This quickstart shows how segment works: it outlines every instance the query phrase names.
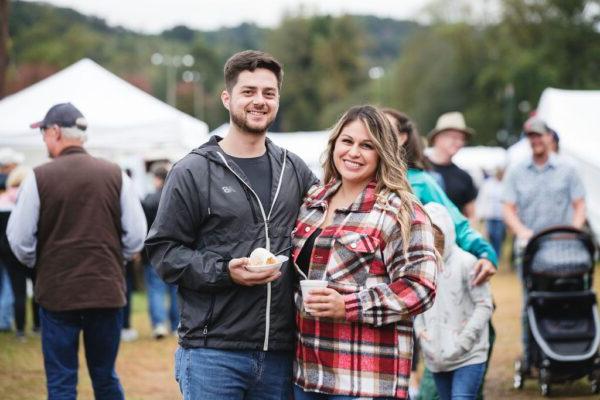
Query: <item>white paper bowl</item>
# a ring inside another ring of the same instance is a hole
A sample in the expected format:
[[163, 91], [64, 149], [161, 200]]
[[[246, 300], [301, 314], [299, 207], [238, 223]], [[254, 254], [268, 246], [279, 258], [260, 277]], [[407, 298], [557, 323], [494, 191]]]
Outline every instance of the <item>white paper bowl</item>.
[[284, 262], [288, 261], [288, 256], [278, 255], [276, 258], [278, 262], [274, 264], [260, 265], [250, 265], [246, 266], [246, 269], [252, 272], [261, 272], [273, 270], [279, 270]]

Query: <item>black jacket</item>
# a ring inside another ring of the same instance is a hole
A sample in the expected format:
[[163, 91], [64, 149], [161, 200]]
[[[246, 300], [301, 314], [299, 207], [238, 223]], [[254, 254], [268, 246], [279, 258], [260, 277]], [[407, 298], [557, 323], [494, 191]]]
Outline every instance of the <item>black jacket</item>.
[[205, 347], [242, 350], [293, 350], [295, 322], [292, 297], [293, 267], [287, 262], [282, 267], [282, 276], [270, 284], [250, 287], [240, 286], [232, 282], [227, 267], [230, 259], [248, 256], [255, 247], [267, 247], [274, 253], [291, 245], [291, 234], [303, 196], [317, 180], [307, 166], [299, 157], [280, 148], [267, 139], [267, 148], [272, 170], [271, 210], [263, 210], [258, 197], [251, 189], [245, 174], [218, 146], [219, 137], [212, 137], [208, 142], [179, 161], [170, 172], [164, 187], [157, 216], [146, 241], [148, 254], [159, 275], [167, 282], [178, 285], [181, 320], [179, 329], [180, 343], [183, 347]]

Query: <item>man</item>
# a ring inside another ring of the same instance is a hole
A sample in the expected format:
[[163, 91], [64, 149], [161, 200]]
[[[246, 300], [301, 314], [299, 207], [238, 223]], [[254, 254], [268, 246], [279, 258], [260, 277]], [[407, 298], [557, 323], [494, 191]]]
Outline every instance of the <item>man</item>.
[[552, 146], [553, 138], [552, 132], [540, 118], [534, 116], [527, 120], [524, 126], [524, 131], [530, 143], [532, 154], [531, 158], [520, 163], [508, 172], [505, 180], [503, 200], [505, 221], [509, 227], [521, 241], [526, 242], [536, 233], [543, 229], [556, 225], [571, 225], [577, 228], [582, 228], [586, 219], [586, 215], [583, 185], [574, 167], [553, 152]]
[[274, 253], [285, 252], [291, 244], [290, 237], [303, 196], [317, 180], [302, 160], [266, 139], [266, 131], [275, 118], [278, 110], [283, 71], [280, 63], [268, 54], [257, 51], [243, 51], [232, 56], [224, 65], [225, 87], [220, 99], [230, 115], [230, 128], [225, 138], [213, 137], [208, 142], [185, 157], [174, 166], [167, 179], [156, 218], [146, 241], [149, 256], [159, 275], [168, 283], [177, 284], [180, 304], [179, 348], [176, 354], [176, 374], [184, 399], [266, 399], [287, 400], [290, 396], [295, 324], [292, 294], [294, 272], [292, 264], [284, 263], [280, 271], [252, 272], [245, 269], [249, 262], [248, 256], [256, 247], [264, 247]]
[[465, 122], [463, 115], [459, 112], [448, 112], [440, 116], [437, 121], [436, 126], [428, 135], [429, 145], [432, 147], [432, 151], [429, 155], [429, 159], [435, 171], [442, 176], [444, 183], [444, 189], [449, 198], [470, 221], [473, 224], [475, 220], [475, 200], [477, 196], [477, 190], [470, 175], [451, 161], [457, 152], [464, 147], [467, 141], [474, 134], [474, 130], [468, 127]]
[[141, 205], [133, 190], [132, 184], [117, 165], [91, 156], [82, 148], [86, 138], [87, 122], [79, 110], [68, 102], [51, 107], [42, 121], [31, 125], [32, 128], [39, 128], [52, 161], [36, 168], [23, 182], [17, 203], [8, 222], [7, 235], [10, 247], [21, 263], [36, 270], [35, 298], [41, 306], [42, 346], [49, 399], [76, 399], [79, 337], [82, 330], [87, 363], [96, 399], [124, 399], [124, 394], [114, 367], [118, 350], [122, 320], [122, 308], [125, 304], [124, 260], [129, 259], [142, 248], [146, 225]]
[[[524, 125], [524, 132], [529, 140], [532, 151], [532, 157], [520, 163], [509, 170], [505, 178], [503, 196], [504, 221], [516, 236], [517, 267], [521, 273], [521, 254], [526, 244], [534, 234], [546, 228], [557, 225], [571, 225], [577, 228], [582, 228], [585, 222], [586, 216], [583, 185], [574, 167], [552, 151], [552, 133], [543, 120], [535, 116], [528, 119]], [[527, 331], [528, 327], [526, 314], [522, 313], [522, 334], [524, 350], [524, 372], [529, 369], [528, 351], [529, 347]]]
[[[153, 330], [151, 335], [156, 339], [162, 339], [170, 332], [166, 324], [168, 315], [171, 331], [175, 332], [179, 323], [179, 318], [177, 306], [177, 289], [175, 285], [166, 284], [157, 274], [147, 257], [144, 257], [144, 272], [148, 298], [148, 305], [149, 313]], [[153, 182], [156, 190], [146, 196], [142, 203], [148, 226], [151, 226], [156, 216], [162, 191], [169, 167], [167, 163], [156, 163], [152, 165], [151, 172], [153, 176]], [[169, 304], [168, 313], [165, 309], [165, 296], [169, 297]]]

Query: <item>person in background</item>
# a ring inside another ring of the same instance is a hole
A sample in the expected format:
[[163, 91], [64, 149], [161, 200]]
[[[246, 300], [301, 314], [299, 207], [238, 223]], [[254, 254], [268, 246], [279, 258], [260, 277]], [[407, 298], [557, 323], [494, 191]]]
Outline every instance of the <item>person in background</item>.
[[[10, 189], [7, 185], [7, 180], [9, 175], [24, 159], [23, 155], [15, 151], [10, 147], [0, 148], [0, 237], [4, 236], [9, 214], [14, 206], [16, 194], [16, 189]], [[8, 270], [8, 265], [9, 261], [6, 256], [0, 255], [0, 332], [7, 332], [12, 331], [13, 325], [15, 301]], [[20, 335], [16, 335], [20, 339], [24, 339]]]
[[[126, 303], [123, 309], [123, 322], [121, 332], [121, 341], [126, 342], [131, 342], [136, 340], [140, 337], [138, 331], [132, 327], [131, 322], [132, 298], [134, 288], [135, 274], [135, 265], [141, 258], [140, 253], [136, 253], [130, 260], [126, 260], [125, 265], [126, 298]], [[132, 170], [125, 167], [124, 172], [132, 180]]]
[[477, 189], [470, 175], [465, 171], [452, 162], [453, 157], [461, 150], [474, 133], [473, 129], [468, 127], [461, 112], [448, 112], [440, 116], [437, 121], [436, 126], [427, 136], [432, 150], [429, 156], [433, 169], [443, 177], [444, 183], [444, 189], [449, 198], [470, 221], [475, 222], [475, 200], [477, 196]]
[[[529, 141], [532, 151], [531, 157], [510, 168], [505, 177], [502, 197], [504, 220], [515, 236], [515, 263], [520, 276], [523, 250], [533, 235], [542, 230], [557, 225], [568, 225], [582, 230], [586, 220], [585, 191], [576, 168], [552, 151], [552, 133], [544, 121], [534, 115], [525, 122], [523, 129]], [[528, 319], [525, 310], [527, 299], [524, 295], [522, 313], [522, 326], [523, 358], [521, 362], [523, 372], [528, 373], [530, 368], [529, 351]]]
[[[16, 332], [16, 336], [19, 341], [24, 341], [26, 336], [25, 331], [26, 314], [27, 292], [27, 280], [31, 281], [33, 288], [35, 281], [35, 271], [22, 265], [9, 255], [5, 255], [4, 260], [10, 279], [10, 287], [14, 296], [14, 319]], [[22, 166], [18, 166], [12, 170], [7, 179], [7, 191], [2, 195], [0, 195], [0, 207], [7, 211], [0, 211], [0, 216], [3, 226], [2, 235], [4, 235], [10, 212], [16, 203], [18, 190], [21, 184], [28, 175], [33, 172], [29, 168]], [[36, 334], [40, 332], [39, 309], [36, 301], [32, 299], [31, 306], [33, 323], [32, 332]], [[9, 204], [10, 208], [4, 207]]]
[[40, 306], [42, 351], [49, 399], [76, 399], [78, 377], [79, 343], [82, 331], [87, 365], [96, 399], [116, 400], [124, 399], [124, 393], [115, 369], [115, 363], [118, 351], [125, 298], [124, 260], [130, 259], [142, 249], [146, 226], [142, 208], [129, 179], [116, 164], [90, 156], [83, 147], [86, 137], [87, 121], [79, 110], [69, 102], [51, 106], [42, 121], [32, 124], [31, 128], [38, 128], [52, 161], [38, 167], [22, 183], [16, 205], [9, 218], [7, 236], [11, 250], [21, 263], [36, 270], [35, 297]]
[[476, 209], [478, 217], [482, 219], [485, 223], [488, 238], [492, 245], [500, 260], [502, 250], [502, 244], [505, 238], [506, 230], [503, 218], [502, 191], [503, 190], [502, 181], [504, 174], [504, 168], [497, 168], [492, 175], [486, 178], [483, 183], [476, 202]]
[[477, 286], [471, 285], [477, 260], [473, 255], [459, 248], [455, 242], [454, 225], [446, 208], [438, 203], [428, 203], [425, 208], [434, 225], [440, 229], [442, 238], [443, 267], [438, 276], [438, 292], [433, 307], [415, 318], [415, 331], [420, 343], [426, 366], [432, 373], [441, 400], [463, 399], [468, 400], [475, 400], [483, 380], [489, 350], [488, 329], [493, 310], [492, 298], [489, 283]]
[[[491, 244], [487, 241], [476, 231], [472, 227], [467, 219], [450, 200], [436, 181], [427, 171], [427, 161], [423, 153], [423, 148], [421, 138], [415, 124], [404, 113], [387, 107], [384, 111], [399, 137], [399, 143], [404, 147], [404, 154], [408, 167], [408, 180], [415, 195], [425, 205], [432, 202], [443, 205], [448, 211], [455, 225], [456, 242], [459, 247], [475, 256], [479, 260], [474, 266], [475, 272], [472, 284], [480, 285], [486, 282], [495, 274], [498, 265], [497, 256]], [[436, 388], [430, 371], [426, 367], [418, 390], [418, 398], [432, 400], [437, 398]], [[490, 321], [489, 332], [489, 361], [495, 339], [495, 332]], [[483, 386], [482, 384], [478, 398], [483, 398]], [[417, 397], [416, 389], [413, 397]]]
[[[156, 339], [163, 339], [169, 332], [167, 325], [167, 316], [170, 324], [170, 332], [176, 332], [179, 322], [179, 316], [177, 304], [177, 286], [165, 283], [158, 275], [153, 267], [147, 257], [143, 257], [144, 261], [144, 274], [148, 299], [148, 309], [152, 327], [152, 336]], [[147, 195], [142, 203], [147, 222], [148, 227], [151, 227], [156, 217], [163, 188], [170, 166], [168, 163], [154, 163], [150, 170], [153, 177], [154, 192]], [[167, 297], [169, 302], [168, 313], [165, 308], [165, 297]]]
[[[378, 398], [407, 399], [413, 343], [413, 317], [432, 306], [436, 291], [436, 269], [438, 261], [434, 248], [432, 228], [429, 219], [410, 190], [398, 138], [384, 113], [369, 105], [350, 108], [335, 125], [329, 138], [323, 165], [325, 185], [314, 189], [304, 200], [293, 235], [293, 261], [308, 279], [327, 280], [327, 288], [313, 289], [305, 300], [297, 284], [295, 289], [297, 337], [294, 371], [294, 395], [296, 400], [320, 400]], [[306, 312], [303, 303], [312, 311]]]

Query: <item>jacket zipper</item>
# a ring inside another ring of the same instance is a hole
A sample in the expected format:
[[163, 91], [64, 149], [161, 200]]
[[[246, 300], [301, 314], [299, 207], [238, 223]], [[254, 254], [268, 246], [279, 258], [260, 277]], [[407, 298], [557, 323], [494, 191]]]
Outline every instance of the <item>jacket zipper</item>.
[[[270, 244], [269, 229], [268, 225], [271, 213], [276, 202], [281, 186], [283, 174], [285, 170], [287, 157], [287, 150], [284, 149], [284, 154], [283, 163], [275, 195], [272, 202], [268, 216], [266, 213], [258, 195], [229, 165], [229, 164], [223, 155], [219, 152], [217, 152], [226, 166], [249, 190], [256, 198], [264, 221], [266, 244], [266, 249], [270, 251]], [[271, 289], [271, 285], [270, 281], [267, 285], [267, 297], [266, 312], [265, 333], [265, 337], [263, 345], [263, 352], [268, 350], [270, 324]]]
[[207, 316], [203, 324], [203, 329], [202, 333], [204, 337], [204, 346], [207, 346], [207, 341], [208, 329], [213, 312], [215, 300], [215, 295], [211, 294], [208, 312], [207, 311]]

